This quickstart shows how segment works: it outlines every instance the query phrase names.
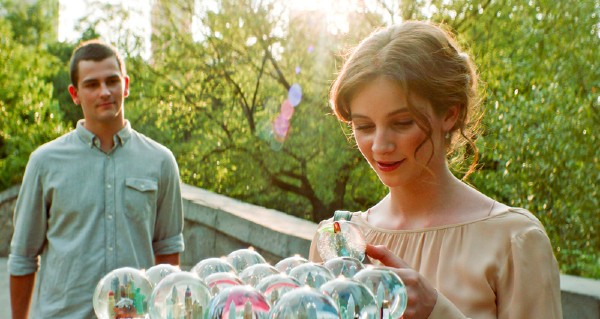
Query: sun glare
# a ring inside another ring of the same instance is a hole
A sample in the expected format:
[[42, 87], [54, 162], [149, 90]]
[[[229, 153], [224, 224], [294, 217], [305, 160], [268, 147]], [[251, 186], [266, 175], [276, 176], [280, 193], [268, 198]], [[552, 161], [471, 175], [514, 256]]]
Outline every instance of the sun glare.
[[349, 15], [359, 10], [360, 6], [359, 4], [365, 2], [358, 0], [305, 0], [301, 1], [293, 1], [290, 5], [290, 10], [292, 14], [295, 12], [309, 12], [313, 11], [325, 16], [327, 20], [326, 22], [328, 31], [335, 34], [340, 33], [347, 33], [349, 29]]

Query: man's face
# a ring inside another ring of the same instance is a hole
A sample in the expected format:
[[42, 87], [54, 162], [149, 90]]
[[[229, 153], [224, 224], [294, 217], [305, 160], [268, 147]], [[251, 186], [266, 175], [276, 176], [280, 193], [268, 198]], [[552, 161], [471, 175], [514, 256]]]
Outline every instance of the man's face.
[[86, 125], [112, 125], [124, 122], [124, 118], [123, 105], [124, 99], [128, 96], [129, 78], [122, 75], [116, 57], [110, 57], [101, 61], [83, 60], [79, 62], [79, 79], [76, 87], [70, 86], [69, 91], [75, 104], [81, 105]]

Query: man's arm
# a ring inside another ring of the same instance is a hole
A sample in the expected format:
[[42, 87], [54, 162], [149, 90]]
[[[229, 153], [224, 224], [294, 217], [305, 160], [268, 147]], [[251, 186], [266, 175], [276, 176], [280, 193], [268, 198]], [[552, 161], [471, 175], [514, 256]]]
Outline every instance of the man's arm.
[[32, 273], [27, 275], [19, 276], [10, 275], [10, 291], [12, 315], [12, 319], [24, 319], [28, 318], [29, 311], [33, 288], [35, 281], [36, 273]]
[[180, 262], [179, 253], [172, 253], [174, 254], [156, 255], [155, 256], [155, 263], [156, 265], [161, 264], [170, 264], [178, 267]]

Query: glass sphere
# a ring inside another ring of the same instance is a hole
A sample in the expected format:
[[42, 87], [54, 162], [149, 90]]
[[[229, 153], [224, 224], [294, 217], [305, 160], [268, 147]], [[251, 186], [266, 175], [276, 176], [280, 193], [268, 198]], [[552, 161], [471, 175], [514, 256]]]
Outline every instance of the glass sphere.
[[239, 276], [242, 281], [246, 284], [250, 285], [254, 287], [259, 283], [261, 279], [270, 275], [277, 274], [280, 272], [276, 268], [270, 265], [265, 263], [257, 264], [248, 267], [241, 272]]
[[153, 287], [157, 285], [163, 278], [172, 273], [176, 272], [180, 272], [182, 270], [177, 266], [169, 264], [159, 264], [154, 266], [153, 266], [146, 270], [146, 275]]
[[293, 268], [290, 272], [289, 276], [294, 278], [302, 285], [307, 285], [313, 288], [318, 288], [326, 282], [335, 278], [331, 271], [323, 266], [315, 263], [309, 262], [297, 266]]
[[157, 284], [152, 293], [148, 302], [150, 318], [153, 319], [176, 319], [184, 318], [199, 319], [203, 318], [208, 309], [207, 309], [212, 296], [207, 285], [194, 273], [186, 272], [177, 272], [168, 275]]
[[284, 273], [289, 274], [290, 272], [294, 267], [304, 263], [307, 263], [309, 261], [305, 258], [298, 255], [293, 255], [295, 256], [288, 257], [283, 259], [276, 264], [275, 267], [280, 273]]
[[214, 273], [223, 272], [232, 272], [237, 273], [234, 267], [224, 258], [209, 258], [199, 261], [193, 268], [192, 266], [191, 272], [198, 274], [199, 278], [204, 280], [207, 276]]
[[217, 272], [219, 273], [214, 273], [207, 276], [204, 281], [209, 287], [213, 295], [217, 295], [220, 291], [232, 286], [243, 285], [243, 281], [233, 272]]
[[99, 319], [128, 318], [148, 318], [147, 313], [148, 313], [147, 300], [152, 292], [152, 286], [150, 282], [143, 271], [128, 267], [122, 267], [114, 270], [105, 275], [97, 284], [93, 297], [93, 307], [96, 315]]
[[322, 259], [326, 261], [332, 258], [344, 256], [356, 258], [361, 261], [365, 258], [366, 241], [362, 231], [356, 224], [349, 221], [341, 220], [339, 221], [326, 221], [321, 224], [317, 231], [318, 235], [317, 242], [317, 249]]
[[326, 261], [323, 266], [331, 271], [335, 277], [342, 276], [349, 278], [351, 278], [359, 271], [365, 268], [362, 262], [355, 258], [351, 257], [336, 257]]
[[367, 286], [374, 295], [380, 312], [384, 318], [401, 318], [407, 306], [407, 293], [406, 288], [400, 277], [396, 273], [389, 269], [381, 267], [367, 267], [356, 274], [354, 278]]
[[210, 304], [208, 318], [213, 319], [263, 319], [268, 318], [268, 314], [270, 310], [270, 306], [265, 297], [256, 289], [248, 285], [241, 285], [227, 288], [219, 292], [212, 300]]
[[380, 314], [375, 297], [371, 291], [362, 283], [356, 280], [343, 277], [339, 277], [326, 283], [321, 286], [320, 291], [329, 296], [335, 301], [339, 309], [341, 318], [357, 318], [366, 319], [377, 318]]
[[261, 280], [255, 288], [262, 293], [270, 303], [273, 306], [283, 295], [292, 290], [300, 287], [300, 284], [295, 278], [291, 277], [284, 273], [280, 273], [276, 274], [270, 275]]
[[237, 273], [241, 273], [244, 269], [250, 266], [255, 264], [266, 263], [266, 260], [257, 252], [252, 249], [240, 249], [227, 254], [226, 260], [233, 266]]
[[295, 319], [299, 318], [314, 319], [340, 319], [339, 311], [334, 300], [330, 297], [316, 290], [309, 287], [301, 287], [288, 292], [279, 299], [277, 303], [273, 306], [269, 315], [269, 319]]

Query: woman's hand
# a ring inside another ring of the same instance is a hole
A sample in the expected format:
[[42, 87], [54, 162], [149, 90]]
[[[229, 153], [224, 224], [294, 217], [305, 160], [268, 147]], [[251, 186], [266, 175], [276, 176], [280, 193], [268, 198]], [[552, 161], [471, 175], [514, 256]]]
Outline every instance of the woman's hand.
[[434, 307], [437, 300], [437, 292], [433, 286], [422, 276], [418, 272], [414, 270], [400, 258], [394, 254], [383, 245], [376, 245], [367, 244], [366, 253], [370, 258], [378, 260], [384, 265], [391, 268], [402, 280], [406, 287], [408, 299], [407, 307], [402, 318], [405, 319], [424, 319], [428, 318]]

